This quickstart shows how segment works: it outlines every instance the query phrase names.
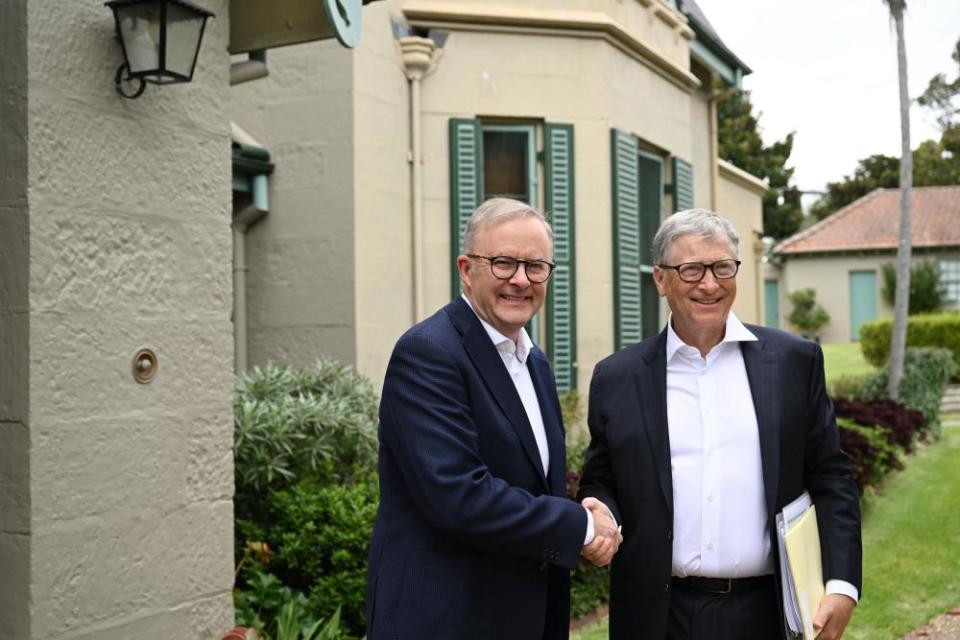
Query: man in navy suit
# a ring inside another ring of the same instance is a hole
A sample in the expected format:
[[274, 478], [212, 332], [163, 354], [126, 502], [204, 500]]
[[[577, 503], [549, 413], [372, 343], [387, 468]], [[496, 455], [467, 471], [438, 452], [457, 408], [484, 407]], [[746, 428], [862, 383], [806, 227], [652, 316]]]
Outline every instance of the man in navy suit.
[[608, 564], [621, 539], [609, 511], [591, 499], [582, 505], [566, 497], [564, 432], [554, 378], [544, 355], [530, 340], [524, 327], [542, 305], [553, 266], [551, 229], [541, 213], [518, 201], [497, 198], [483, 203], [470, 218], [464, 237], [465, 253], [456, 260], [464, 294], [401, 336], [388, 363], [380, 407], [379, 464], [381, 498], [369, 558], [367, 594], [368, 640], [438, 639], [541, 640], [567, 639], [569, 624], [569, 572], [582, 553], [598, 565]]
[[661, 334], [623, 349], [596, 365], [590, 388], [588, 421], [591, 435], [580, 491], [605, 503], [624, 527], [625, 538], [611, 570], [610, 636], [611, 640], [766, 640], [786, 637], [774, 520], [776, 513], [806, 490], [816, 504], [827, 593], [813, 619], [819, 640], [835, 640], [842, 635], [859, 595], [861, 583], [860, 507], [848, 457], [840, 450], [835, 415], [825, 387], [822, 352], [816, 344], [776, 330], [741, 323], [731, 311], [737, 287], [739, 237], [730, 222], [713, 212], [697, 209], [677, 213], [664, 222], [653, 241], [654, 282], [671, 309], [670, 320]]

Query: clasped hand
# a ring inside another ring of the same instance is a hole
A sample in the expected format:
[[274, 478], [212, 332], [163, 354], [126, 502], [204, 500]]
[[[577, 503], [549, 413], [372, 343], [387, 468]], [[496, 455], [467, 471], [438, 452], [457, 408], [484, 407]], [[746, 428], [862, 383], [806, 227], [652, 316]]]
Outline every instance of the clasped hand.
[[589, 497], [582, 500], [582, 505], [592, 513], [594, 522], [594, 537], [592, 541], [583, 547], [581, 554], [596, 566], [601, 567], [608, 565], [617, 551], [623, 539], [615, 520], [607, 506], [595, 498]]

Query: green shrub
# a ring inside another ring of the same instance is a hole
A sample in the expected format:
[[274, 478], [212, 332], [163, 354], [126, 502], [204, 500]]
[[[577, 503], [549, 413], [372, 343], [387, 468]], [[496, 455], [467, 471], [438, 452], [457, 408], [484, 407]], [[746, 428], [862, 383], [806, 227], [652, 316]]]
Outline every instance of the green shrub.
[[[943, 306], [946, 295], [946, 289], [942, 283], [939, 265], [935, 259], [914, 264], [911, 271], [908, 314], [912, 315], [939, 311]], [[882, 271], [883, 286], [881, 291], [884, 299], [890, 306], [894, 306], [897, 275], [895, 265], [891, 263], [883, 264]]]
[[[236, 546], [239, 566], [235, 601], [239, 615], [255, 611], [261, 628], [274, 628], [282, 612], [277, 603], [296, 599], [304, 612], [288, 611], [308, 621], [330, 619], [340, 609], [346, 632], [357, 637], [363, 635], [366, 561], [378, 500], [376, 462], [377, 399], [368, 380], [343, 365], [325, 359], [312, 368], [301, 370], [272, 365], [254, 371], [237, 382], [235, 405]], [[248, 562], [250, 545], [270, 551], [261, 554], [261, 565]], [[252, 597], [258, 608], [249, 606]]]
[[[912, 316], [908, 318], [907, 347], [941, 347], [950, 350], [956, 363], [960, 364], [960, 313], [942, 313]], [[892, 318], [882, 318], [862, 325], [860, 331], [860, 342], [865, 359], [875, 366], [882, 367], [888, 362], [893, 323]]]
[[789, 322], [805, 337], [812, 339], [817, 338], [819, 329], [829, 323], [830, 318], [828, 312], [816, 303], [816, 290], [812, 288], [807, 288], [792, 292], [787, 296], [794, 307], [788, 317]]
[[[940, 403], [945, 389], [956, 368], [953, 357], [947, 349], [931, 347], [908, 347], [905, 354], [904, 373], [901, 383], [899, 403], [909, 408], [920, 411], [926, 420], [928, 431], [934, 439], [939, 438], [941, 431], [939, 416]], [[888, 372], [885, 368], [864, 377], [859, 400], [886, 397]]]

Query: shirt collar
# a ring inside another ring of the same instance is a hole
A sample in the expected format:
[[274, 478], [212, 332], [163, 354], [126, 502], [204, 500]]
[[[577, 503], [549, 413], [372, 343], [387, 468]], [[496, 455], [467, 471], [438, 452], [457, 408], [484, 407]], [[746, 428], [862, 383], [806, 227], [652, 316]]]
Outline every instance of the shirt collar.
[[[759, 340], [737, 317], [732, 311], [728, 315], [724, 337], [719, 344], [744, 342]], [[684, 343], [675, 332], [672, 326], [672, 314], [671, 312], [667, 325], [667, 360], [669, 363], [677, 351], [684, 346], [689, 346]]]
[[473, 307], [470, 301], [465, 294], [461, 293], [461, 297], [475, 314], [498, 351], [509, 353], [515, 356], [519, 362], [524, 363], [534, 345], [525, 329], [521, 327], [519, 339], [516, 343], [511, 339], [500, 332], [480, 316]]

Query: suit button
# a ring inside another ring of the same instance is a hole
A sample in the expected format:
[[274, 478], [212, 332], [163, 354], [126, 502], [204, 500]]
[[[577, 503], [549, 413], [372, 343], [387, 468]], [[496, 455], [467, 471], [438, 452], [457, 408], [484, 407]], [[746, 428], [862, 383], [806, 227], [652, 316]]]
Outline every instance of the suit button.
[[665, 585], [665, 592], [669, 592], [671, 587], [670, 583], [668, 581]]
[[548, 563], [546, 562], [542, 562], [539, 567], [540, 571], [545, 573], [548, 569]]
[[672, 531], [668, 531], [666, 538], [668, 542], [671, 542], [672, 540]]

